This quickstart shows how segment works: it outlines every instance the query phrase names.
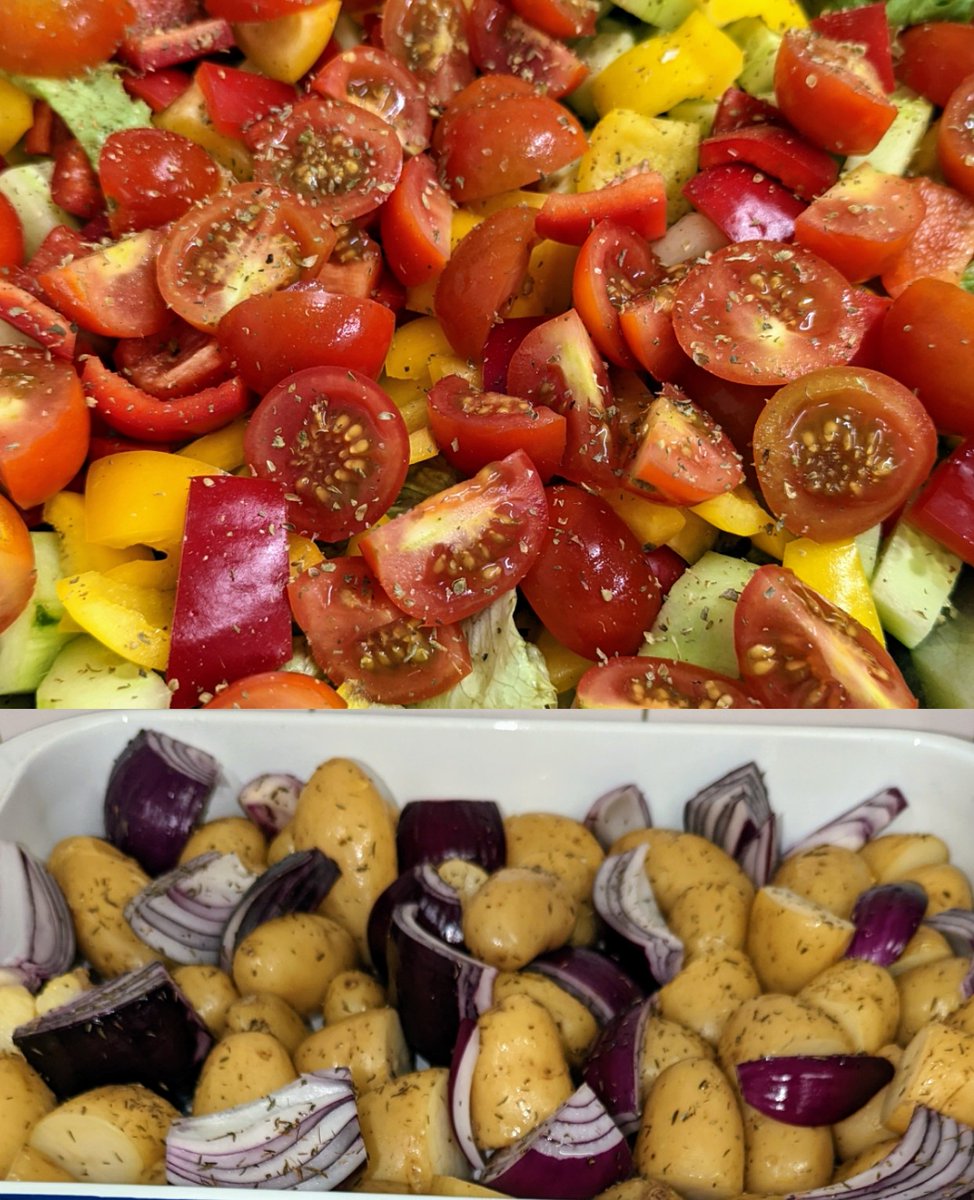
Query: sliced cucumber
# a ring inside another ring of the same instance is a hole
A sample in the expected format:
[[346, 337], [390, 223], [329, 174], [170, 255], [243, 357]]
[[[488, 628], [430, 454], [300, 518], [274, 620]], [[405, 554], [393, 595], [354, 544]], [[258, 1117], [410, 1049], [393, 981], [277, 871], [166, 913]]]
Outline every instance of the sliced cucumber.
[[734, 677], [739, 675], [733, 637], [733, 619], [738, 596], [756, 568], [752, 563], [709, 551], [673, 585], [639, 654], [682, 660]]
[[897, 105], [898, 112], [892, 123], [877, 145], [868, 154], [847, 157], [842, 172], [847, 173], [863, 163], [868, 163], [877, 170], [890, 174], [901, 175], [905, 173], [925, 134], [933, 115], [933, 106], [924, 98], [904, 89], [898, 89], [889, 98]]
[[940, 708], [974, 708], [974, 573], [967, 570], [956, 588], [948, 608], [937, 620], [928, 637], [912, 651], [912, 662], [928, 706]]
[[881, 524], [877, 524], [856, 537], [855, 539], [862, 567], [867, 579], [871, 581], [875, 573], [879, 552], [882, 530]]
[[46, 675], [37, 688], [36, 701], [38, 709], [164, 709], [170, 706], [171, 694], [162, 677], [121, 657], [91, 636], [81, 635], [74, 638], [57, 656]]
[[672, 30], [678, 27], [696, 7], [694, 0], [616, 0], [617, 5], [644, 22], [664, 30]]
[[882, 549], [871, 585], [874, 598], [883, 628], [909, 649], [916, 647], [929, 635], [950, 597], [959, 576], [962, 564], [961, 559], [923, 532], [900, 519]]
[[634, 47], [638, 39], [632, 28], [620, 25], [615, 28], [601, 30], [592, 37], [578, 40], [573, 50], [587, 67], [589, 72], [582, 84], [567, 97], [567, 102], [583, 120], [594, 123], [599, 119], [592, 95], [592, 83], [597, 76], [618, 57]]
[[724, 31], [733, 39], [744, 53], [744, 65], [737, 81], [738, 87], [754, 96], [763, 96], [773, 91], [775, 62], [782, 39], [781, 35], [770, 29], [760, 18], [752, 17], [738, 20], [725, 27]]
[[66, 224], [75, 228], [78, 223], [51, 200], [50, 182], [53, 171], [53, 162], [36, 163], [32, 162], [8, 168], [0, 173], [0, 191], [4, 194], [16, 211], [23, 227], [26, 257], [30, 258], [50, 231], [58, 225]]
[[25, 610], [0, 637], [0, 695], [34, 692], [62, 648], [74, 635], [61, 632], [58, 626], [65, 611], [56, 593], [56, 583], [61, 574], [58, 538], [54, 532], [33, 532], [31, 536], [35, 554], [36, 581], [33, 593]]

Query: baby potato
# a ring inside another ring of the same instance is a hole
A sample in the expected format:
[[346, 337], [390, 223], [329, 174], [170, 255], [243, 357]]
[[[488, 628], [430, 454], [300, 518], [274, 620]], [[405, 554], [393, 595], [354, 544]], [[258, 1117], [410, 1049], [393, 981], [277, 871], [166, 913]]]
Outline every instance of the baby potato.
[[667, 839], [655, 838], [650, 840], [645, 863], [645, 869], [653, 889], [654, 896], [664, 916], [668, 915], [678, 898], [690, 887], [705, 881], [716, 882], [720, 881], [734, 884], [748, 900], [754, 893], [753, 885], [741, 868], [726, 852], [705, 838], [692, 834], [678, 833]]
[[845, 1030], [855, 1051], [872, 1055], [895, 1038], [900, 1017], [900, 995], [896, 983], [886, 969], [861, 959], [843, 959], [821, 973], [802, 989], [799, 996], [833, 1018]]
[[718, 1044], [718, 1057], [730, 1077], [735, 1079], [735, 1069], [739, 1063], [767, 1056], [847, 1054], [852, 1048], [849, 1036], [833, 1018], [799, 997], [765, 992], [754, 999], [743, 1002], [726, 1023]]
[[922, 887], [927, 894], [928, 902], [925, 916], [930, 917], [952, 908], [971, 909], [974, 905], [970, 883], [965, 873], [958, 868], [948, 863], [920, 867], [913, 871], [903, 882], [915, 882]]
[[654, 1013], [645, 1020], [638, 1065], [640, 1106], [644, 1105], [652, 1087], [659, 1075], [668, 1067], [687, 1058], [714, 1058], [715, 1054], [712, 1046], [697, 1033], [675, 1021], [668, 1020]]
[[905, 1049], [895, 1074], [887, 1088], [881, 1115], [882, 1122], [897, 1134], [905, 1132], [917, 1104], [924, 1105], [964, 1124], [974, 1124], [974, 1036], [937, 1021], [931, 1021], [918, 1032]]
[[278, 996], [267, 993], [256, 993], [241, 997], [233, 1002], [226, 1011], [225, 1030], [231, 1034], [255, 1030], [268, 1033], [279, 1041], [291, 1056], [308, 1036], [308, 1026], [289, 1004]]
[[4, 1178], [15, 1158], [25, 1145], [36, 1122], [55, 1108], [55, 1098], [42, 1079], [27, 1063], [19, 1053], [0, 1052], [0, 1178]]
[[544, 1006], [556, 1024], [564, 1053], [570, 1067], [581, 1068], [599, 1032], [599, 1025], [589, 1009], [552, 979], [532, 971], [500, 972], [494, 982], [493, 1000], [497, 1004], [510, 995], [527, 995]]
[[204, 1061], [193, 1097], [192, 1112], [195, 1117], [219, 1111], [263, 1097], [297, 1079], [297, 1073], [288, 1052], [278, 1040], [268, 1033], [254, 1030], [228, 1034], [212, 1048]]
[[685, 1059], [669, 1067], [658, 1077], [646, 1103], [635, 1145], [634, 1157], [639, 1174], [671, 1186], [686, 1200], [730, 1200], [743, 1190], [745, 1158], [743, 1124], [734, 1090], [718, 1065], [709, 1058]]
[[201, 855], [211, 852], [223, 854], [234, 853], [245, 867], [252, 872], [260, 874], [267, 868], [267, 844], [264, 836], [255, 824], [245, 817], [227, 817], [206, 822], [195, 829], [186, 843], [179, 857], [179, 863], [183, 864]]
[[436, 865], [436, 871], [442, 880], [455, 890], [461, 898], [469, 897], [485, 883], [488, 877], [488, 872], [478, 864], [467, 860], [457, 859], [448, 859]]
[[76, 1182], [68, 1172], [28, 1145], [24, 1145], [16, 1155], [5, 1176], [7, 1182], [54, 1183], [69, 1183]]
[[164, 1183], [165, 1140], [171, 1123], [180, 1115], [170, 1103], [142, 1085], [128, 1084], [101, 1087], [71, 1098], [39, 1120], [30, 1134], [30, 1146], [74, 1178], [83, 1183], [136, 1185]]
[[355, 969], [340, 972], [329, 983], [322, 1006], [322, 1015], [327, 1025], [358, 1013], [387, 1006], [388, 999], [384, 988], [374, 977], [363, 971]]
[[748, 958], [742, 951], [727, 947], [717, 946], [700, 952], [687, 963], [670, 982], [664, 985], [656, 995], [659, 1013], [665, 1018], [676, 1021], [693, 1030], [712, 1044], [716, 1044], [727, 1021], [743, 1001], [756, 997], [762, 992], [757, 976]]
[[638, 1176], [614, 1185], [599, 1194], [594, 1200], [683, 1200], [672, 1188], [658, 1181], [646, 1179]]
[[787, 889], [827, 909], [842, 918], [849, 918], [859, 895], [874, 884], [875, 879], [868, 865], [858, 853], [839, 846], [823, 845], [791, 856], [782, 863], [771, 882], [773, 886]]
[[[893, 1131], [882, 1123], [882, 1113], [889, 1085], [878, 1092], [858, 1110], [832, 1127], [836, 1152], [843, 1161], [853, 1159], [868, 1149], [895, 1136]], [[902, 1048], [892, 1043], [881, 1048], [877, 1053], [897, 1067], [902, 1059]]]
[[642, 845], [652, 846], [670, 843], [682, 835], [680, 831], [656, 827], [649, 827], [644, 829], [632, 830], [622, 835], [610, 845], [607, 856], [613, 856], [625, 853]]
[[271, 867], [295, 851], [293, 822], [285, 826], [270, 842], [267, 847], [267, 866]]
[[36, 1015], [36, 1005], [35, 998], [27, 988], [18, 984], [0, 985], [0, 1052], [20, 1054], [13, 1042], [13, 1032], [19, 1026], [33, 1019]]
[[465, 943], [473, 956], [501, 970], [517, 970], [545, 951], [558, 949], [568, 941], [575, 923], [576, 905], [566, 885], [555, 875], [539, 869], [520, 867], [507, 867], [494, 872], [483, 886], [464, 902], [462, 924]]
[[896, 977], [913, 968], [922, 964], [952, 957], [953, 952], [945, 937], [931, 926], [922, 923], [907, 944], [899, 958], [888, 969], [891, 975]]
[[716, 881], [705, 880], [688, 887], [674, 902], [667, 917], [667, 923], [672, 931], [683, 943], [688, 957], [719, 945], [740, 950], [745, 944], [753, 890], [742, 891], [735, 882], [726, 880]]
[[497, 1149], [515, 1142], [549, 1117], [572, 1093], [573, 1085], [554, 1020], [540, 1003], [525, 995], [510, 995], [478, 1019], [480, 1046], [471, 1088], [470, 1105], [474, 1139], [482, 1150]]
[[576, 905], [576, 922], [570, 940], [573, 945], [590, 945], [595, 939], [598, 930], [591, 898], [595, 876], [606, 855], [594, 835], [579, 822], [567, 817], [551, 813], [530, 813], [508, 817], [504, 823], [507, 847], [506, 865], [511, 868], [533, 867], [556, 875], [567, 887]]
[[408, 1071], [411, 1064], [411, 1056], [404, 1037], [398, 1013], [395, 1009], [387, 1007], [355, 1014], [333, 1024], [327, 1025], [304, 1039], [296, 1051], [294, 1061], [298, 1071], [302, 1073], [343, 1066], [350, 1070], [356, 1091], [360, 1094], [383, 1085], [391, 1079]]
[[370, 962], [365, 929], [374, 901], [397, 877], [395, 834], [397, 815], [394, 807], [380, 792], [373, 780], [355, 762], [334, 757], [317, 768], [301, 792], [292, 823], [294, 848], [298, 850], [317, 848], [336, 862], [342, 872], [319, 910], [346, 928], [354, 938], [363, 961]]
[[749, 1105], [743, 1105], [743, 1123], [746, 1153], [745, 1181], [748, 1191], [761, 1194], [780, 1194], [798, 1192], [827, 1185], [830, 1181], [834, 1163], [831, 1129], [827, 1126], [799, 1126], [786, 1124], [765, 1116]]
[[934, 834], [903, 833], [899, 834], [888, 834], [869, 840], [859, 852], [879, 884], [911, 878], [918, 868], [949, 862], [949, 851], [945, 842]]
[[307, 913], [293, 913], [265, 922], [258, 926], [240, 942], [234, 954], [232, 968], [233, 981], [240, 994], [269, 993], [279, 996], [303, 1016], [309, 1016], [321, 1006], [330, 984], [336, 975], [355, 966], [357, 958], [355, 944], [350, 934], [338, 923], [324, 916]]
[[900, 1002], [900, 1016], [896, 1039], [901, 1046], [906, 1046], [920, 1029], [930, 1021], [942, 1021], [958, 1009], [965, 1001], [960, 988], [970, 966], [969, 959], [952, 957], [912, 968], [896, 978]]
[[360, 1126], [368, 1157], [364, 1178], [389, 1181], [398, 1184], [400, 1191], [428, 1193], [433, 1176], [449, 1176], [462, 1179], [470, 1177], [470, 1167], [456, 1140], [452, 1125], [448, 1095], [448, 1069], [432, 1068], [406, 1074], [364, 1094], [358, 1101]]
[[88, 971], [81, 966], [64, 974], [48, 979], [34, 998], [37, 1015], [42, 1015], [62, 1005], [93, 986]]
[[853, 935], [854, 925], [821, 906], [786, 889], [764, 886], [756, 892], [752, 906], [747, 941], [747, 951], [762, 986], [769, 992], [795, 994], [823, 970], [842, 957]]
[[230, 976], [216, 966], [205, 964], [193, 964], [176, 967], [172, 972], [172, 977], [191, 1005], [213, 1036], [219, 1038], [225, 1029], [227, 1012], [240, 996]]

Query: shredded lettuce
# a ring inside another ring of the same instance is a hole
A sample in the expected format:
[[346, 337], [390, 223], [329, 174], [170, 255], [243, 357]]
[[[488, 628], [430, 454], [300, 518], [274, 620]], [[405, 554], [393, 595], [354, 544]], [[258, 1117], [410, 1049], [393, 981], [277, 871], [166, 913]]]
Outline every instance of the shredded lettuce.
[[[892, 27], [904, 27], [926, 22], [941, 21], [968, 23], [974, 18], [974, 0], [886, 0], [887, 17]], [[862, 7], [873, 0], [809, 0], [805, 5], [811, 16], [817, 16], [824, 12]]]
[[104, 142], [111, 134], [120, 130], [148, 126], [151, 122], [151, 110], [144, 102], [129, 96], [122, 84], [119, 68], [109, 64], [103, 64], [79, 76], [63, 79], [42, 77], [10, 76], [12, 82], [33, 97], [47, 102], [62, 119], [82, 146], [90, 159], [96, 165]]

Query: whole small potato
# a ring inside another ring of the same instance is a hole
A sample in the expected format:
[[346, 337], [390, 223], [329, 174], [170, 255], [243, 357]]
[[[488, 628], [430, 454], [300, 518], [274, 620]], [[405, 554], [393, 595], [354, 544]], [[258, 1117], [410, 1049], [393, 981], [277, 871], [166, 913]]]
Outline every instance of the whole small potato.
[[500, 972], [494, 982], [493, 993], [494, 1003], [499, 1003], [509, 995], [527, 995], [544, 1006], [556, 1024], [567, 1061], [573, 1068], [581, 1068], [599, 1032], [599, 1025], [589, 1009], [552, 979], [532, 971]]
[[761, 984], [768, 992], [796, 994], [818, 974], [843, 956], [854, 932], [854, 925], [823, 907], [786, 889], [764, 886], [756, 892], [752, 906], [747, 941], [747, 951]]
[[474, 957], [502, 970], [518, 970], [540, 954], [563, 947], [571, 935], [576, 919], [576, 905], [565, 884], [554, 875], [537, 869], [508, 867], [493, 873], [479, 890], [466, 900], [463, 907], [463, 927], [464, 941]]
[[918, 868], [949, 862], [949, 850], [944, 840], [932, 834], [902, 833], [898, 834], [888, 834], [869, 840], [859, 852], [879, 884], [910, 878]]
[[281, 997], [301, 1015], [307, 1017], [320, 1008], [330, 984], [336, 975], [355, 966], [357, 959], [355, 944], [350, 934], [336, 922], [318, 914], [292, 913], [266, 922], [258, 926], [240, 942], [234, 954], [232, 968], [233, 980], [240, 994], [270, 993]]
[[773, 886], [790, 890], [806, 899], [814, 902], [843, 918], [849, 918], [859, 895], [874, 884], [875, 879], [865, 860], [855, 852], [835, 845], [821, 845], [807, 851], [792, 855], [781, 864], [772, 881]]
[[653, 889], [654, 896], [663, 914], [668, 915], [678, 898], [690, 887], [705, 881], [731, 883], [749, 899], [754, 894], [753, 884], [732, 857], [708, 839], [692, 834], [678, 833], [667, 839], [654, 838], [650, 841], [645, 862], [645, 870]]
[[656, 995], [660, 1015], [692, 1029], [715, 1046], [725, 1025], [743, 1001], [756, 997], [762, 992], [757, 976], [746, 954], [733, 948], [717, 946], [697, 954]]
[[225, 1029], [227, 1033], [247, 1032], [255, 1030], [272, 1034], [292, 1056], [308, 1035], [308, 1026], [289, 1004], [278, 996], [266, 993], [242, 996], [232, 1003], [226, 1012]]
[[297, 1073], [285, 1047], [270, 1034], [258, 1031], [230, 1033], [214, 1046], [204, 1061], [193, 1097], [192, 1111], [195, 1117], [219, 1111], [258, 1099], [297, 1079]]
[[743, 892], [734, 882], [725, 880], [716, 881], [704, 880], [689, 887], [674, 901], [667, 918], [667, 923], [672, 931], [683, 943], [687, 957], [719, 945], [740, 950], [744, 948], [753, 893], [752, 887]]
[[577, 905], [590, 898], [595, 876], [605, 857], [604, 852], [593, 834], [578, 821], [552, 813], [528, 813], [508, 817], [504, 823], [507, 846], [506, 866], [534, 868], [549, 872], [563, 881]]
[[849, 1036], [834, 1019], [806, 1001], [795, 996], [767, 993], [750, 1000], [743, 1002], [726, 1023], [718, 1045], [718, 1056], [729, 1076], [734, 1079], [738, 1063], [769, 1056], [848, 1054], [852, 1048]]
[[226, 1015], [232, 1004], [239, 1000], [240, 996], [230, 976], [216, 966], [205, 964], [182, 965], [172, 970], [172, 977], [198, 1015], [213, 1035], [218, 1038], [223, 1034], [226, 1024]]
[[55, 1098], [42, 1079], [27, 1063], [19, 1053], [0, 1053], [0, 1178], [4, 1178], [16, 1156], [27, 1143], [31, 1130], [39, 1119], [55, 1108]]
[[354, 969], [338, 973], [329, 984], [322, 1007], [322, 1015], [327, 1025], [361, 1012], [387, 1006], [389, 1002], [384, 988], [374, 977], [363, 971]]
[[861, 959], [843, 959], [821, 973], [802, 989], [799, 996], [835, 1019], [848, 1035], [855, 1051], [872, 1055], [894, 1039], [900, 1019], [900, 995], [895, 981], [886, 969]]
[[936, 961], [910, 969], [896, 978], [900, 1001], [899, 1024], [895, 1039], [902, 1046], [906, 1046], [920, 1029], [930, 1021], [943, 1021], [962, 1006], [964, 1002], [961, 986], [970, 966], [969, 959], [955, 957]]
[[923, 866], [911, 872], [904, 882], [914, 882], [921, 886], [927, 894], [928, 902], [925, 916], [930, 917], [954, 908], [971, 909], [974, 905], [970, 883], [965, 873], [950, 863]]
[[827, 1126], [803, 1126], [789, 1125], [766, 1116], [745, 1104], [743, 1110], [746, 1156], [745, 1179], [748, 1190], [760, 1194], [780, 1194], [798, 1192], [824, 1186], [830, 1182], [834, 1161], [831, 1127]]
[[179, 863], [183, 864], [201, 855], [211, 852], [223, 854], [234, 853], [245, 867], [252, 872], [260, 874], [267, 868], [267, 845], [263, 834], [253, 822], [243, 817], [228, 817], [207, 822], [194, 830], [180, 854]]
[[668, 1067], [687, 1058], [715, 1058], [714, 1048], [697, 1033], [675, 1021], [668, 1020], [652, 1013], [645, 1022], [638, 1066], [640, 1106], [644, 1105], [652, 1086], [660, 1074]]
[[411, 1064], [411, 1057], [406, 1044], [398, 1014], [394, 1008], [385, 1007], [356, 1014], [324, 1027], [308, 1036], [297, 1049], [294, 1062], [300, 1073], [343, 1066], [350, 1070], [353, 1084], [359, 1094], [381, 1086], [396, 1076], [407, 1073]]

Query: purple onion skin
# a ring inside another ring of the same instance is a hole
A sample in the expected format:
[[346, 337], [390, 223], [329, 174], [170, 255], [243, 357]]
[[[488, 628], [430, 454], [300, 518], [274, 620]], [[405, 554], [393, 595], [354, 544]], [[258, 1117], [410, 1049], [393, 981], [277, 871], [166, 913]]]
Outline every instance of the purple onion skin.
[[408, 802], [401, 811], [397, 828], [397, 850], [400, 873], [426, 862], [439, 863], [453, 858], [477, 863], [490, 874], [506, 864], [506, 841], [503, 820], [498, 806], [493, 800], [416, 800]]
[[644, 998], [645, 992], [614, 960], [599, 951], [585, 947], [564, 947], [534, 959], [525, 969], [551, 978], [585, 1005], [601, 1023], [611, 1020]]
[[737, 1073], [744, 1100], [761, 1113], [783, 1123], [803, 1127], [834, 1124], [855, 1113], [892, 1079], [895, 1068], [887, 1059], [875, 1056], [859, 1055], [835, 1055], [831, 1056], [788, 1056], [764, 1058], [738, 1064]]
[[420, 895], [420, 885], [416, 870], [401, 873], [379, 896], [372, 906], [367, 923], [366, 936], [373, 966], [382, 981], [387, 983], [389, 975], [387, 958], [388, 950], [388, 938], [394, 910], [398, 905], [417, 901]]
[[855, 932], [844, 957], [865, 960], [885, 968], [897, 961], [922, 922], [928, 901], [927, 895], [921, 885], [905, 882], [878, 885], [862, 893], [857, 900], [852, 915]]
[[623, 1132], [628, 1135], [638, 1129], [641, 1117], [639, 1090], [639, 1064], [646, 1021], [651, 1011], [651, 1002], [644, 1001], [621, 1013], [602, 1030], [591, 1051], [582, 1071], [582, 1077], [598, 1097]]

